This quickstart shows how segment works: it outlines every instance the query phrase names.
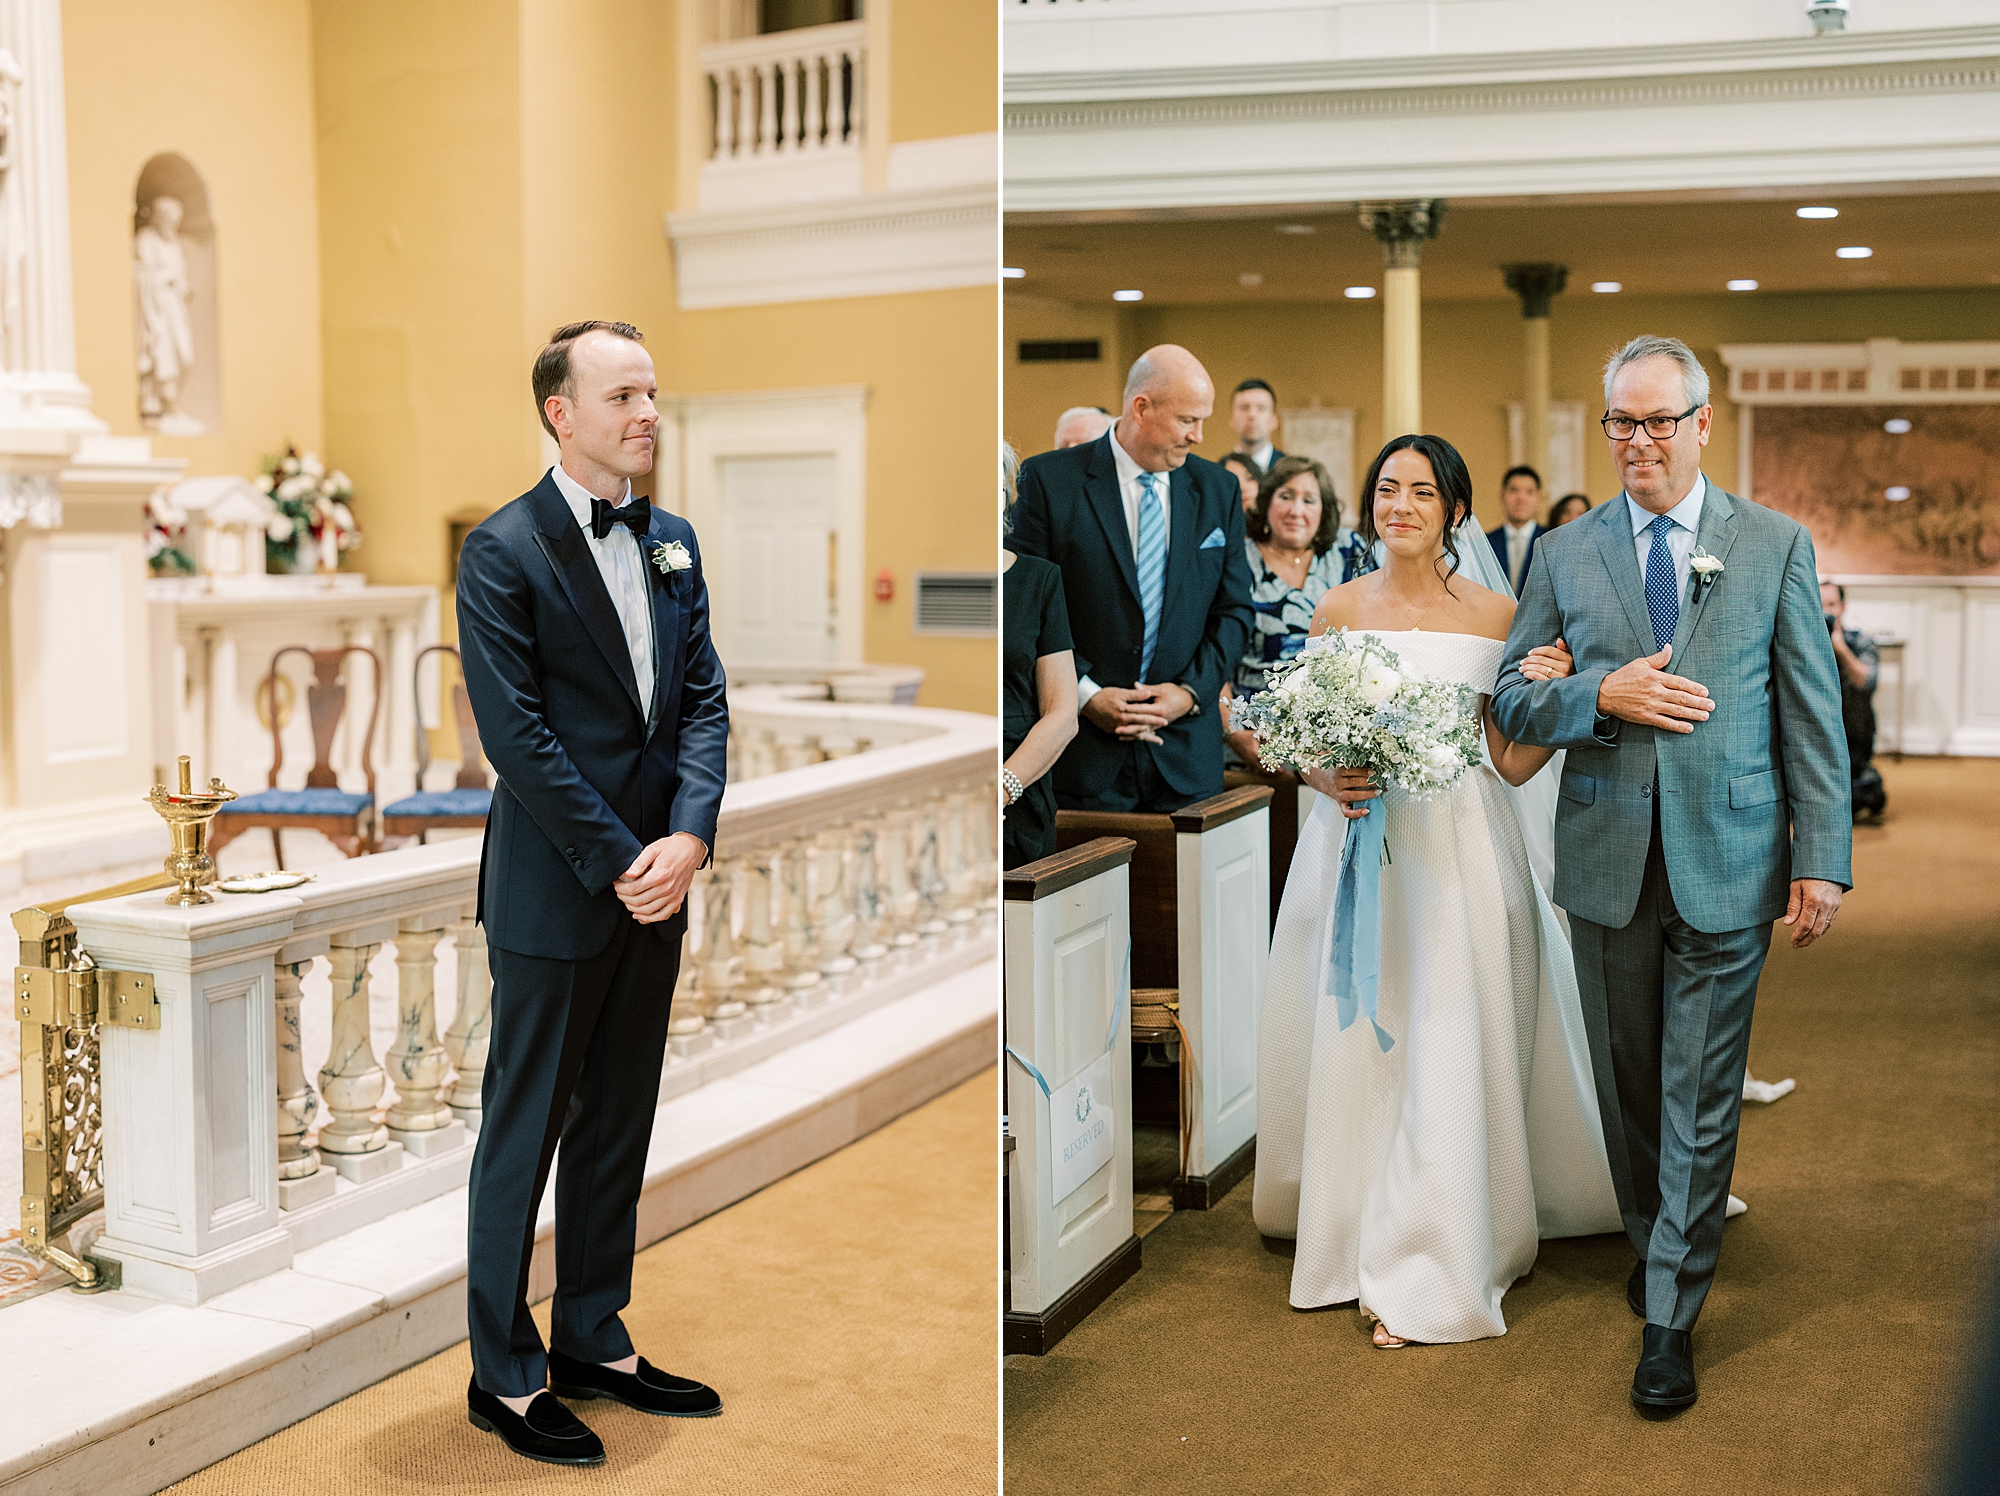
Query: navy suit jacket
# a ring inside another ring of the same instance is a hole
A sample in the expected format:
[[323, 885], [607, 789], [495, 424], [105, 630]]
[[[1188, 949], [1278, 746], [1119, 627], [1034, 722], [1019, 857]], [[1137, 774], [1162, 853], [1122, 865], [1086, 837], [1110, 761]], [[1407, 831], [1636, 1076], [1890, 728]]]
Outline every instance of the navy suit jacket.
[[[667, 576], [648, 563], [657, 658], [655, 726], [649, 735], [626, 640], [588, 542], [551, 475], [495, 513], [467, 536], [458, 565], [457, 611], [464, 678], [485, 753], [498, 775], [481, 860], [478, 914], [491, 945], [518, 954], [561, 960], [585, 960], [605, 950], [625, 912], [611, 886], [647, 844], [676, 832], [690, 832], [712, 848], [726, 773], [727, 712], [724, 673], [710, 638], [706, 590], [695, 533], [686, 521], [655, 507], [642, 550], [678, 541], [693, 559], [693, 567]], [[653, 924], [663, 938], [679, 939], [682, 920]]]
[[[1234, 473], [1192, 454], [1169, 478], [1169, 539], [1161, 614], [1150, 678], [1153, 683], [1179, 683], [1192, 693], [1200, 710], [1166, 726], [1159, 746], [1142, 745], [1170, 787], [1193, 798], [1221, 792], [1224, 766], [1219, 692], [1248, 646], [1253, 619], [1240, 487]], [[1136, 566], [1108, 434], [1094, 442], [1037, 455], [1023, 465], [1008, 548], [1051, 561], [1061, 569], [1079, 679], [1088, 674], [1100, 687], [1137, 685], [1144, 632]], [[1111, 784], [1130, 746], [1081, 717], [1078, 732], [1054, 768], [1058, 802], [1095, 794]]]
[[[1509, 560], [1506, 539], [1506, 528], [1504, 524], [1486, 533], [1497, 559], [1501, 571], [1504, 576], [1509, 573]], [[1530, 534], [1527, 550], [1522, 569], [1522, 586], [1524, 590], [1528, 571], [1532, 563], [1535, 547], [1543, 535], [1547, 533], [1548, 527], [1537, 523]]]

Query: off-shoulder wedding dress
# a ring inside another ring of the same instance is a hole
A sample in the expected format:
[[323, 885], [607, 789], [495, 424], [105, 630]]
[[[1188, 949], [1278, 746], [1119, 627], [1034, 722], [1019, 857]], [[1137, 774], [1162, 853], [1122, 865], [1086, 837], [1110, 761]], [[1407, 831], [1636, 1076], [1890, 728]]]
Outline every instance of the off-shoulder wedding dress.
[[[1381, 867], [1381, 969], [1377, 1018], [1395, 1043], [1384, 1053], [1366, 1022], [1339, 1029], [1328, 987], [1328, 957], [1346, 822], [1323, 797], [1300, 834], [1274, 934], [1261, 1016], [1255, 1220], [1264, 1235], [1297, 1239], [1289, 1302], [1303, 1308], [1354, 1301], [1406, 1341], [1453, 1342], [1505, 1334], [1501, 1296], [1535, 1262], [1538, 1239], [1622, 1231], [1604, 1146], [1567, 933], [1545, 891], [1554, 765], [1517, 792], [1485, 761], [1428, 802], [1391, 789], [1374, 804], [1386, 817], [1387, 863]], [[1503, 654], [1503, 642], [1461, 633], [1375, 632], [1410, 671], [1491, 691]]]

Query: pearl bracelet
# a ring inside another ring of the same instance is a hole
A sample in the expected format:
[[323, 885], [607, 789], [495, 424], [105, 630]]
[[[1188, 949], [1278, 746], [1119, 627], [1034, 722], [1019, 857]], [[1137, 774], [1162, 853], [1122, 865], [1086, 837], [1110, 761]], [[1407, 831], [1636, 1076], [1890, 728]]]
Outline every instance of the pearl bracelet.
[[1018, 802], [1025, 793], [1025, 785], [1012, 771], [1003, 767], [1000, 772], [1001, 783], [1006, 792], [1010, 806]]

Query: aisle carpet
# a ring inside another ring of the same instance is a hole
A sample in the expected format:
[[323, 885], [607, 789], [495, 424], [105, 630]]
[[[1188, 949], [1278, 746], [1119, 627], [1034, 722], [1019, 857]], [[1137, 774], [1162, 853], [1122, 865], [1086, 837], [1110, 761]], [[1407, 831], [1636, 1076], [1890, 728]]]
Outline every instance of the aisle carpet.
[[1776, 941], [1762, 985], [1750, 1060], [1759, 1079], [1797, 1078], [1797, 1092], [1767, 1107], [1746, 1104], [1734, 1189], [1752, 1208], [1727, 1226], [1718, 1279], [1694, 1336], [1701, 1401], [1672, 1423], [1644, 1422], [1626, 1400], [1641, 1334], [1622, 1297], [1632, 1255], [1621, 1236], [1544, 1243], [1536, 1269], [1504, 1299], [1508, 1335], [1472, 1344], [1377, 1351], [1352, 1308], [1300, 1313], [1286, 1306], [1291, 1244], [1263, 1241], [1252, 1222], [1247, 1182], [1210, 1214], [1183, 1212], [1145, 1238], [1142, 1270], [1045, 1358], [1008, 1357], [1004, 1375], [1007, 1496], [1225, 1491], [1251, 1496], [1391, 1490], [1413, 1493], [1898, 1493], [1923, 1491], [1954, 1406], [1995, 1232], [1996, 1167], [2000, 1159], [2000, 762], [1914, 760], [1882, 765], [1892, 805], [1886, 825], [1856, 830], [1857, 883], [1832, 934], [1804, 953]]
[[[563, 1469], [521, 1460], [465, 1419], [469, 1353], [463, 1342], [169, 1488], [174, 1496], [409, 1496], [583, 1492], [643, 1496], [797, 1493], [803, 1496], [993, 1492], [998, 1462], [995, 1316], [997, 1071], [989, 1071], [859, 1141], [639, 1254], [627, 1324], [643, 1354], [669, 1370], [710, 1381], [725, 1396], [725, 1414], [708, 1420], [657, 1419], [605, 1402], [573, 1404], [605, 1441], [609, 1462], [593, 1470]], [[548, 1305], [534, 1311], [546, 1338]]]

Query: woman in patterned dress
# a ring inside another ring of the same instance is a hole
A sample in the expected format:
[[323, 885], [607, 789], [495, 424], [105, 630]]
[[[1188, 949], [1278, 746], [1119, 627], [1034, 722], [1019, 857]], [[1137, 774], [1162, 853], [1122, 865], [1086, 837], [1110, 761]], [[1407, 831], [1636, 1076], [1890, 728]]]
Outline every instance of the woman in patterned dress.
[[[1251, 600], [1255, 615], [1252, 637], [1231, 683], [1224, 686], [1224, 700], [1246, 700], [1264, 688], [1270, 668], [1295, 656], [1304, 645], [1315, 607], [1326, 592], [1375, 568], [1370, 549], [1353, 531], [1341, 525], [1339, 507], [1330, 475], [1322, 464], [1309, 457], [1293, 455], [1280, 458], [1260, 482], [1255, 505], [1246, 516], [1246, 554], [1253, 580]], [[1258, 765], [1255, 736], [1246, 730], [1229, 734], [1228, 749], [1235, 763]]]

